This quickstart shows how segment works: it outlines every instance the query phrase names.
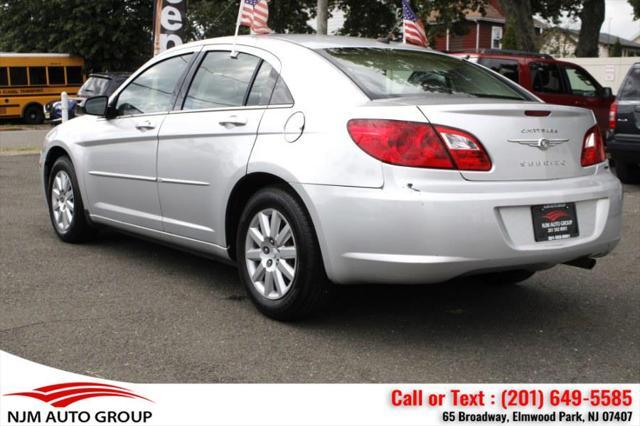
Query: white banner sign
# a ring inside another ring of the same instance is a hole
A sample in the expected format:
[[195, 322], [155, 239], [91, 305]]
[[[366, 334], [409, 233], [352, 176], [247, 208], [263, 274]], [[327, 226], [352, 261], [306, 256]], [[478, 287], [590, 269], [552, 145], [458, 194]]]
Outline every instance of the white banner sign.
[[513, 424], [524, 425], [560, 423], [565, 424], [640, 424], [640, 385], [634, 384], [344, 384], [140, 384], [117, 382], [70, 373], [34, 363], [0, 351], [0, 425], [43, 425], [271, 425], [427, 425], [450, 424]]

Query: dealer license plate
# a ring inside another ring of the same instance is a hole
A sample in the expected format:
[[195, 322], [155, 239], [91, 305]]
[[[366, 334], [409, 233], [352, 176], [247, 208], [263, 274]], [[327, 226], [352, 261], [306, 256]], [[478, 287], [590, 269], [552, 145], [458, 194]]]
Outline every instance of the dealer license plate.
[[536, 242], [559, 240], [577, 237], [579, 232], [575, 203], [558, 203], [556, 204], [539, 205], [531, 207], [535, 240]]

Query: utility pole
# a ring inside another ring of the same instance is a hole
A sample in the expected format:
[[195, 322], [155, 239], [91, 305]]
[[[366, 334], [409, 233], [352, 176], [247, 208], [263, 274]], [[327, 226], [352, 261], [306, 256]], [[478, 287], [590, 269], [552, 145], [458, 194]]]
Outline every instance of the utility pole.
[[327, 34], [328, 12], [328, 0], [318, 0], [317, 5], [317, 34], [321, 34], [325, 35]]

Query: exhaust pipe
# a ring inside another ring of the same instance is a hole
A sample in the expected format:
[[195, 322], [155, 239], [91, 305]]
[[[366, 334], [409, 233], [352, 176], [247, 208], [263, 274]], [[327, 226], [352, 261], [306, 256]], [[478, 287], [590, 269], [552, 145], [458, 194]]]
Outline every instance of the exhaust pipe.
[[588, 257], [583, 257], [567, 262], [563, 263], [566, 265], [572, 266], [584, 269], [590, 270], [594, 268], [596, 264], [596, 260], [592, 258]]

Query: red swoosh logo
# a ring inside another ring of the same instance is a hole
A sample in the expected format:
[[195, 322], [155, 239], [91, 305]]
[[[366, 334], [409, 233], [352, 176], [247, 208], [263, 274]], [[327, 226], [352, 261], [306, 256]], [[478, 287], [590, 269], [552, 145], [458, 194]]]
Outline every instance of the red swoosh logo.
[[566, 211], [562, 210], [553, 210], [543, 215], [543, 218], [547, 219], [549, 221], [553, 222], [565, 217], [570, 217], [570, 216]]
[[134, 393], [128, 389], [117, 386], [100, 383], [90, 382], [70, 382], [51, 385], [38, 388], [31, 391], [5, 394], [4, 396], [23, 396], [33, 398], [49, 404], [54, 407], [59, 408], [63, 408], [81, 400], [98, 397], [119, 397], [143, 399], [152, 402], [152, 401], [144, 397]]

